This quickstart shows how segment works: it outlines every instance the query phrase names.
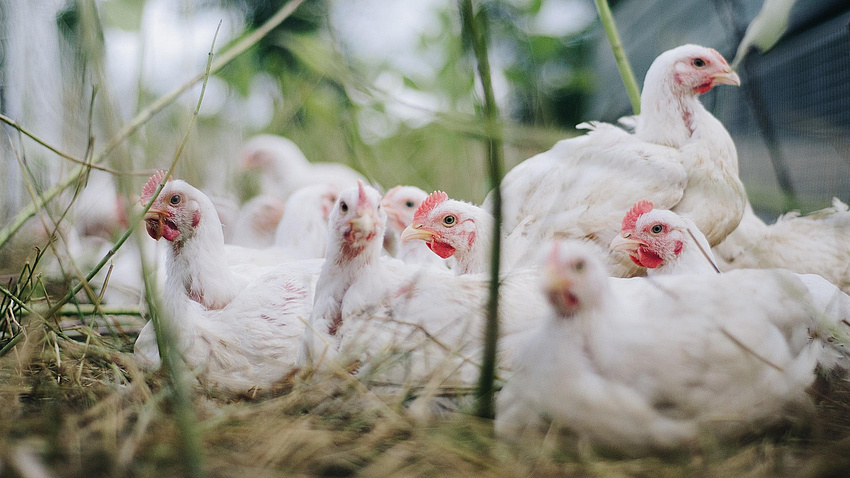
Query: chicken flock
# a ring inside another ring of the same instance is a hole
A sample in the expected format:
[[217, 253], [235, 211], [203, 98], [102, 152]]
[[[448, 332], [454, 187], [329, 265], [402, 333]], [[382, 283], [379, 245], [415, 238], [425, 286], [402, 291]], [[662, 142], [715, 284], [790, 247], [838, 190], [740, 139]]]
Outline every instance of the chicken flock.
[[[585, 135], [564, 140], [513, 168], [500, 183], [504, 202], [498, 343], [496, 432], [507, 439], [538, 435], [555, 426], [605, 447], [635, 453], [688, 445], [707, 432], [724, 436], [754, 431], [800, 414], [811, 404], [807, 390], [819, 375], [837, 376], [847, 368], [850, 320], [850, 210], [842, 203], [804, 217], [790, 213], [769, 226], [754, 215], [739, 175], [736, 148], [727, 130], [700, 103], [699, 96], [718, 85], [740, 85], [739, 77], [715, 49], [688, 44], [660, 54], [646, 74], [639, 116], [623, 120], [623, 125], [584, 123]], [[398, 186], [383, 193], [360, 174], [338, 163], [310, 163], [291, 140], [265, 134], [246, 142], [240, 166], [262, 171], [261, 193], [238, 212], [216, 203], [189, 183], [157, 173], [143, 186], [138, 203], [151, 206], [143, 219], [147, 233], [157, 244], [164, 275], [159, 282], [159, 312], [177, 348], [202, 386], [233, 392], [269, 387], [295, 371], [337, 369], [354, 375], [368, 386], [424, 391], [476, 385], [484, 343], [493, 225], [489, 197], [479, 206], [410, 186]], [[136, 341], [134, 355], [149, 369], [160, 365], [154, 322], [148, 322]]]

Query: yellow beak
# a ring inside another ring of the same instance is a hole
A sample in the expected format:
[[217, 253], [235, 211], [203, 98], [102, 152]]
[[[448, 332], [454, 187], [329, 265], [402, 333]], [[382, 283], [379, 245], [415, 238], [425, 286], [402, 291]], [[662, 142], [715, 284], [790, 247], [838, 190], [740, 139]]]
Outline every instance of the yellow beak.
[[622, 234], [615, 237], [611, 242], [609, 246], [609, 251], [636, 251], [640, 245], [644, 245], [646, 244], [642, 241], [630, 238], [628, 232], [626, 235]]
[[405, 228], [401, 235], [401, 241], [403, 242], [416, 239], [427, 241], [433, 237], [440, 236], [436, 233], [426, 229], [422, 229], [423, 224], [412, 224]]
[[157, 219], [162, 217], [166, 215], [166, 211], [159, 210], [152, 207], [146, 213], [144, 217], [145, 220], [150, 219]]
[[370, 214], [362, 214], [350, 220], [349, 223], [353, 230], [360, 232], [370, 232], [374, 229], [375, 225], [375, 221], [374, 217]]
[[567, 276], [554, 267], [545, 267], [543, 270], [543, 282], [546, 288], [551, 291], [560, 291], [568, 289], [572, 287], [573, 283]]
[[715, 83], [722, 84], [732, 85], [736, 86], [740, 86], [741, 82], [739, 77], [737, 73], [731, 70], [727, 71], [721, 72], [713, 76]]

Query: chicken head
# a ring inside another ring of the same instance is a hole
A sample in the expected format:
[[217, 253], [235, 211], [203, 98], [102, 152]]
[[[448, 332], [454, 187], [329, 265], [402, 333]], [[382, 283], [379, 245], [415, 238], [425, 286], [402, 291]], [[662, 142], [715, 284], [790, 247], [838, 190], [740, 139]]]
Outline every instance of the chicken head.
[[388, 217], [388, 228], [392, 229], [399, 234], [409, 225], [413, 222], [415, 213], [424, 200], [428, 197], [428, 193], [417, 187], [413, 186], [396, 186], [388, 191], [384, 196], [381, 203]]
[[470, 204], [454, 200], [450, 200], [445, 192], [435, 191], [424, 200], [414, 215], [413, 222], [402, 232], [401, 241], [407, 241], [417, 239], [425, 241], [428, 247], [436, 254], [444, 259], [454, 255], [459, 263], [465, 262], [467, 258], [473, 256], [476, 239], [483, 235], [483, 228], [490, 227], [491, 221], [486, 212]]
[[622, 222], [621, 234], [613, 239], [609, 247], [613, 251], [627, 251], [632, 261], [639, 266], [652, 269], [676, 258], [682, 251], [686, 236], [688, 227], [687, 223], [678, 215], [669, 211], [653, 209], [654, 205], [651, 201], [643, 200], [636, 203], [627, 213]]
[[381, 207], [381, 195], [377, 190], [358, 181], [358, 188], [351, 188], [341, 192], [337, 201], [330, 215], [331, 237], [332, 241], [338, 243], [345, 257], [352, 258], [360, 254], [363, 249], [376, 242], [382, 242], [387, 220], [387, 216]]
[[551, 304], [560, 317], [571, 318], [580, 312], [592, 309], [601, 303], [603, 295], [608, 289], [606, 270], [596, 252], [587, 244], [574, 240], [554, 241], [545, 255], [542, 270], [543, 290]]
[[704, 94], [719, 84], [740, 86], [740, 78], [732, 69], [722, 55], [713, 49], [695, 45], [686, 45], [670, 51], [677, 53], [671, 67], [672, 79], [674, 83], [696, 94]]
[[[198, 191], [184, 181], [169, 179], [147, 213], [144, 218], [148, 234], [155, 240], [162, 238], [172, 242], [181, 242], [193, 236], [196, 229], [202, 218], [201, 209], [194, 193]], [[165, 175], [164, 171], [159, 171], [150, 178], [144, 187], [139, 202], [145, 205], [151, 198]]]

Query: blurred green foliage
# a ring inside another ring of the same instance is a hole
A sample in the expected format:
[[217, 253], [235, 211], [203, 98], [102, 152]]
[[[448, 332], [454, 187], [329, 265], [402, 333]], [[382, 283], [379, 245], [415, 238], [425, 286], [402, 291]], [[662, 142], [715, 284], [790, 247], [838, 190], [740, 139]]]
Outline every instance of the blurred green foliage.
[[[396, 100], [376, 93], [373, 82], [392, 65], [358, 64], [336, 40], [328, 23], [328, 4], [321, 0], [307, 0], [295, 14], [246, 55], [224, 70], [220, 75], [237, 92], [245, 97], [256, 74], [263, 72], [276, 79], [283, 100], [275, 100], [275, 116], [264, 131], [287, 136], [300, 145], [309, 159], [346, 162], [387, 187], [397, 183], [411, 183], [427, 189], [441, 188], [458, 197], [479, 202], [490, 187], [484, 180], [482, 153], [477, 139], [444, 121], [446, 115], [460, 121], [474, 122], [471, 99], [476, 93], [473, 73], [474, 63], [460, 34], [455, 3], [447, 1], [445, 9], [434, 12], [440, 24], [440, 31], [422, 36], [417, 54], [424, 54], [438, 44], [443, 61], [430, 78], [412, 78], [399, 71], [405, 88], [445, 98], [445, 108], [435, 122], [412, 125], [398, 119], [384, 118], [394, 129], [365, 143], [360, 123], [363, 117], [380, 118], [391, 115], [386, 103]], [[511, 123], [554, 129], [569, 129], [582, 120], [587, 100], [595, 85], [590, 64], [589, 34], [585, 31], [563, 38], [531, 33], [526, 25], [541, 12], [542, 0], [527, 2], [491, 1], [482, 3], [482, 13], [488, 16], [494, 54], [500, 55], [509, 91], [509, 104], [501, 105]], [[209, 0], [210, 4], [234, 6], [244, 12], [249, 29], [263, 21], [285, 2], [274, 0]], [[513, 153], [510, 164], [551, 146], [555, 135], [548, 135], [538, 144]]]
[[[491, 187], [485, 180], [482, 134], [473, 108], [478, 91], [474, 81], [474, 62], [466, 42], [461, 36], [456, 3], [439, 4], [434, 14], [440, 29], [423, 34], [413, 54], [441, 58], [430, 74], [413, 77], [397, 70], [389, 60], [380, 64], [361, 62], [336, 36], [328, 14], [331, 4], [324, 0], [308, 0], [257, 45], [217, 74], [232, 94], [247, 100], [260, 74], [273, 80], [280, 92], [268, 98], [274, 112], [271, 121], [258, 132], [227, 117], [227, 111], [199, 118], [197, 134], [176, 174], [203, 187], [213, 179], [209, 161], [225, 161], [224, 171], [236, 171], [238, 144], [213, 146], [215, 142], [239, 141], [258, 133], [276, 133], [294, 140], [311, 160], [342, 162], [351, 165], [387, 188], [400, 183], [414, 184], [428, 190], [440, 188], [459, 198], [479, 202]], [[541, 12], [546, 0], [517, 1], [494, 0], [481, 3], [480, 14], [487, 16], [492, 53], [508, 87], [507, 99], [500, 107], [506, 120], [507, 167], [550, 147], [557, 140], [570, 134], [574, 125], [583, 120], [587, 102], [595, 86], [590, 63], [589, 33], [585, 30], [562, 38], [536, 33], [529, 26]], [[162, 117], [146, 125], [146, 133], [132, 140], [144, 156], [134, 158], [135, 167], [158, 167], [172, 152], [180, 131], [188, 122], [186, 105], [167, 109]], [[224, 8], [242, 13], [248, 34], [285, 4], [286, 0], [202, 0], [181, 5], [187, 15], [206, 8]], [[113, 0], [97, 4], [103, 25], [129, 31], [141, 29], [145, 0]], [[381, 88], [379, 79], [386, 73], [401, 80], [404, 90], [438, 99], [431, 111], [423, 109], [421, 121], [397, 117], [396, 108], [406, 100]], [[77, 0], [61, 15], [69, 43], [79, 45], [79, 10], [91, 0]], [[230, 174], [226, 184], [243, 201], [256, 190], [256, 178]], [[140, 80], [138, 104], [144, 106], [156, 96]]]

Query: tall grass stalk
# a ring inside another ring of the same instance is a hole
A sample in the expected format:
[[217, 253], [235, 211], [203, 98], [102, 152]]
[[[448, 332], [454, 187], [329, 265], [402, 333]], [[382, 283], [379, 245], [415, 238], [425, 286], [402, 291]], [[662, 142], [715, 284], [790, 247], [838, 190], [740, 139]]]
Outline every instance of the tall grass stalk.
[[612, 49], [622, 80], [629, 96], [633, 111], [635, 115], [640, 114], [640, 88], [637, 83], [636, 79], [625, 53], [610, 7], [607, 0], [595, 0], [596, 7], [601, 21]]
[[476, 415], [487, 418], [494, 418], [494, 385], [497, 345], [499, 329], [498, 313], [502, 207], [502, 200], [500, 187], [504, 158], [498, 109], [494, 95], [487, 49], [487, 24], [482, 10], [476, 20], [472, 0], [460, 0], [460, 13], [464, 32], [471, 42], [478, 66], [478, 72], [484, 94], [483, 114], [487, 135], [487, 150], [489, 177], [492, 188], [493, 209], [492, 213], [494, 218], [488, 305], [484, 347], [481, 371], [476, 395], [477, 401]]
[[[171, 327], [174, 317], [164, 317], [168, 312], [163, 310], [158, 295], [155, 281], [149, 272], [148, 262], [144, 257], [142, 263], [146, 294], [154, 328], [161, 361], [171, 380], [173, 391], [172, 398], [175, 420], [180, 434], [181, 450], [186, 477], [197, 478], [206, 476], [203, 467], [204, 459], [200, 432], [192, 398], [190, 377], [176, 347], [176, 337]], [[214, 48], [221, 26], [221, 21], [216, 30], [208, 56], [204, 79], [197, 104], [186, 132], [168, 171], [144, 209], [144, 215], [158, 197], [176, 165], [187, 143], [198, 116], [211, 70]], [[133, 230], [132, 226], [125, 234], [125, 240]]]
[[54, 146], [51, 145], [36, 135], [20, 125], [12, 119], [4, 115], [0, 114], [0, 122], [5, 123], [15, 129], [20, 133], [30, 138], [40, 145], [64, 159], [79, 164], [84, 165], [88, 168], [99, 170], [115, 174], [123, 174], [120, 172], [108, 167], [89, 163], [85, 161], [63, 152]]
[[[106, 146], [91, 158], [90, 164], [99, 164], [117, 147], [128, 137], [136, 131], [151, 118], [196, 84], [204, 80], [206, 73], [200, 73], [170, 93], [159, 98], [143, 110], [112, 138]], [[258, 42], [293, 13], [304, 0], [292, 0], [284, 6], [264, 24], [252, 33], [235, 44], [228, 50], [220, 55], [210, 68], [210, 74], [216, 73], [236, 58]], [[90, 165], [82, 165], [75, 170], [71, 172], [58, 183], [40, 195], [38, 200], [31, 203], [15, 216], [12, 222], [0, 231], [0, 247], [6, 244], [11, 237], [22, 227], [27, 220], [65, 189], [76, 182], [79, 177], [87, 171]]]

